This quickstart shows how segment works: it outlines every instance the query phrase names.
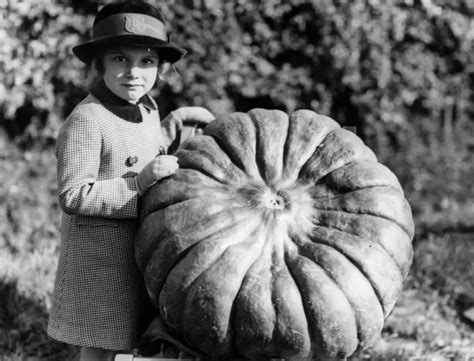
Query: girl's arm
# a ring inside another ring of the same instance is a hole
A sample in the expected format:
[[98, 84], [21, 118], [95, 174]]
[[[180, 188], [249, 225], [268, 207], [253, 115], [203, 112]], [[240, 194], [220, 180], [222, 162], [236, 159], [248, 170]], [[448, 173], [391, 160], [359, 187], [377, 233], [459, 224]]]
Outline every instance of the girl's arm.
[[61, 207], [66, 213], [71, 214], [112, 218], [137, 218], [137, 199], [138, 195], [135, 177], [120, 177], [103, 180], [98, 180], [102, 143], [102, 136], [96, 121], [90, 116], [85, 116], [79, 113], [72, 113], [61, 128], [58, 136], [56, 149], [59, 202]]

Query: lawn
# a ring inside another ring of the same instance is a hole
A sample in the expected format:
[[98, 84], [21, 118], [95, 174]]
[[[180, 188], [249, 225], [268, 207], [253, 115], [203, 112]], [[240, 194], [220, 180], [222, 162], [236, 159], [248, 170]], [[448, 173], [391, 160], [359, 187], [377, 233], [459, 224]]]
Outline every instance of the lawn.
[[[0, 167], [0, 234], [0, 360], [8, 361], [27, 360], [71, 360], [77, 351], [48, 338], [45, 332], [57, 260], [60, 213], [56, 198], [55, 159], [52, 151], [20, 151], [5, 139], [0, 137], [1, 160]], [[471, 198], [466, 196], [464, 201], [460, 199], [422, 208], [417, 200], [416, 206], [417, 233], [414, 243], [414, 261], [403, 291], [393, 311], [388, 318], [381, 338], [374, 346], [359, 353], [353, 359], [380, 359], [401, 360], [414, 359], [441, 360], [445, 359], [466, 360], [474, 358], [474, 322], [466, 311], [474, 306], [474, 269], [471, 264], [474, 257], [473, 237], [474, 211]], [[465, 179], [466, 187], [472, 187], [471, 180]], [[411, 198], [418, 200], [420, 196], [416, 194]], [[465, 174], [473, 174], [471, 169]]]

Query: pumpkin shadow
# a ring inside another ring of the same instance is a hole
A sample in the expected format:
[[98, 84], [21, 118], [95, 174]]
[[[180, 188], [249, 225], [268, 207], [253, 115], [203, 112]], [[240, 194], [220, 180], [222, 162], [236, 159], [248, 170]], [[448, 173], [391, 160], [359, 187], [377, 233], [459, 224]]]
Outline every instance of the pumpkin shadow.
[[46, 332], [48, 320], [48, 313], [45, 305], [39, 301], [21, 294], [18, 290], [16, 281], [0, 279], [0, 355], [6, 356], [10, 355], [15, 358], [20, 355], [26, 359], [57, 361], [69, 361], [76, 358], [78, 351], [76, 348], [54, 340], [49, 337]]

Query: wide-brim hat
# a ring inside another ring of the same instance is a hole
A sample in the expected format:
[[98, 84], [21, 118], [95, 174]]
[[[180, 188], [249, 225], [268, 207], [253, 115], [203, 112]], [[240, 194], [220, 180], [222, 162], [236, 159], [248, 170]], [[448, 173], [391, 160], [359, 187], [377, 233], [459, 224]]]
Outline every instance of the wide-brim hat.
[[73, 53], [84, 63], [89, 64], [97, 52], [105, 46], [112, 45], [142, 46], [152, 48], [158, 48], [159, 54], [161, 58], [172, 63], [179, 61], [186, 53], [186, 50], [172, 43], [167, 33], [165, 24], [156, 18], [145, 14], [135, 13], [119, 13], [108, 17], [93, 26], [92, 40], [77, 45], [72, 48]]

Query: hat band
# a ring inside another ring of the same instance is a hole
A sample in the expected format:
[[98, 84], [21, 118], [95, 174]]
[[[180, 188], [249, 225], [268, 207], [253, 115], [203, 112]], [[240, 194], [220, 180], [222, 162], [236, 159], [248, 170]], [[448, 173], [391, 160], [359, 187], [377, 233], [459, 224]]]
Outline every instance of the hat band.
[[107, 17], [93, 28], [93, 39], [95, 39], [110, 36], [133, 35], [140, 35], [152, 37], [164, 41], [168, 42], [168, 38], [164, 24], [160, 20], [148, 15], [136, 13], [122, 13]]

